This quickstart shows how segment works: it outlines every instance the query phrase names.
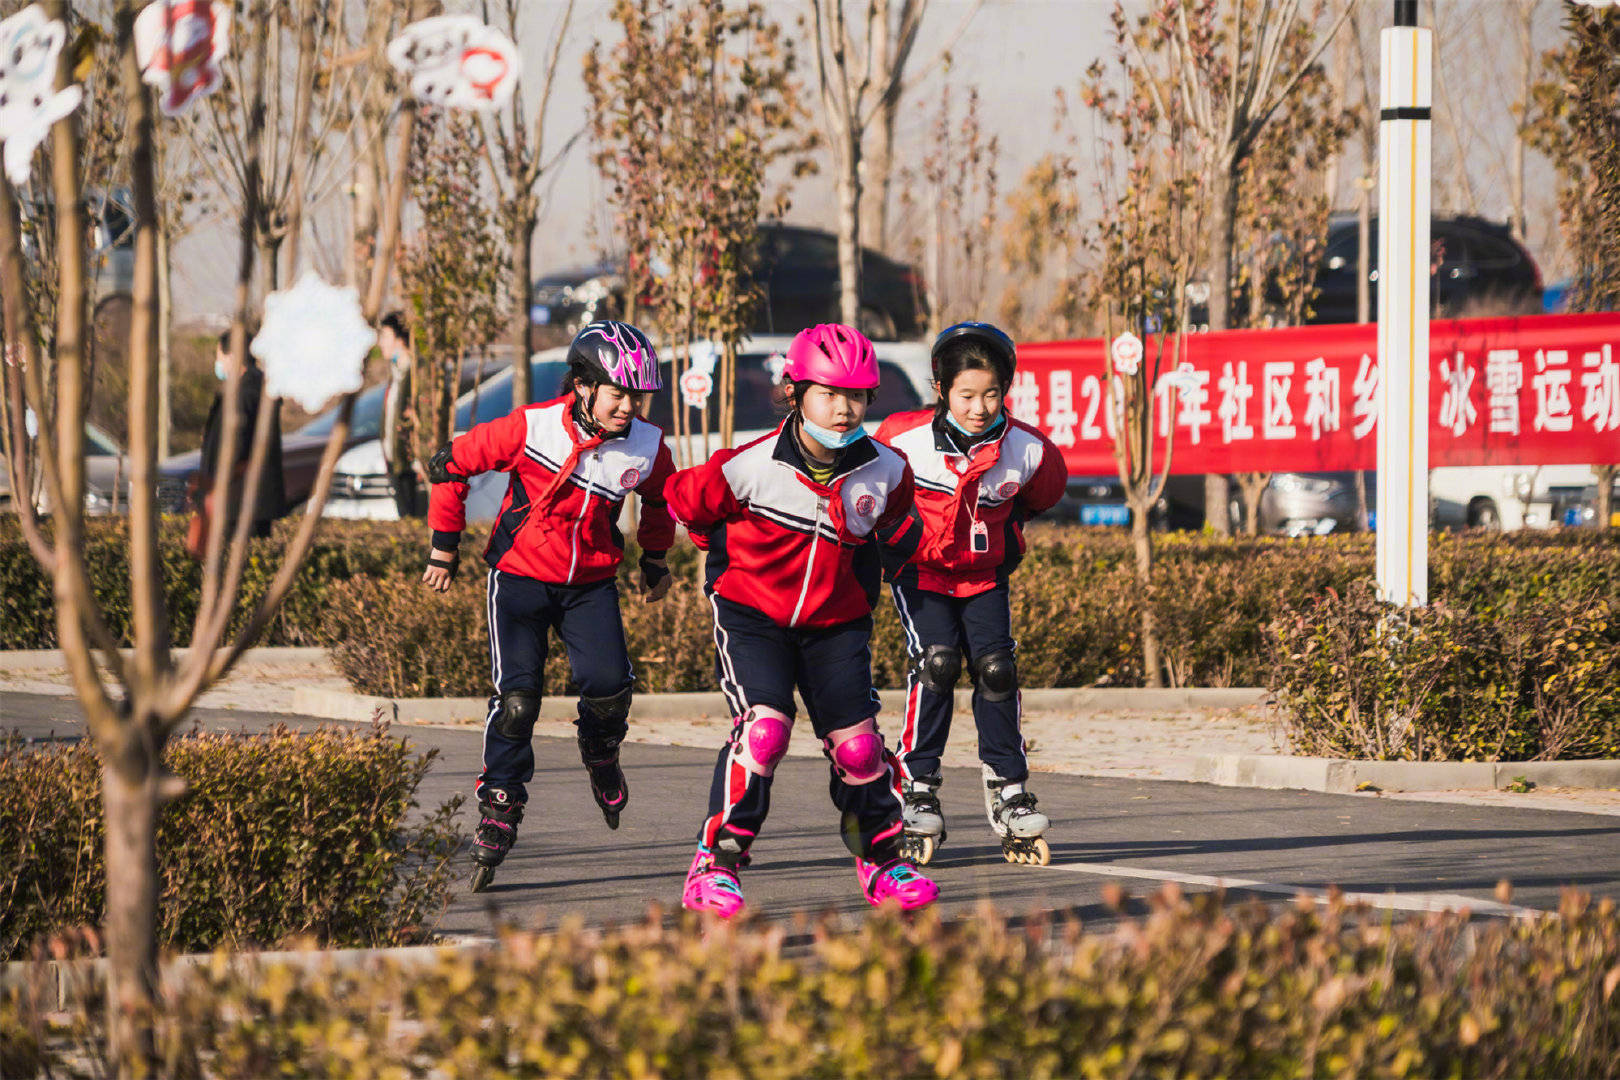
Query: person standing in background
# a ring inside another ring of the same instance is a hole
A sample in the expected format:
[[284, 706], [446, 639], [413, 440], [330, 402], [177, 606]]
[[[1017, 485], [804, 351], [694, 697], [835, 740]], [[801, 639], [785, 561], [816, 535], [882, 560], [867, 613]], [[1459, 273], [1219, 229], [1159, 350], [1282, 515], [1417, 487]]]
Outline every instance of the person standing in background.
[[[253, 506], [251, 536], [269, 536], [272, 524], [287, 511], [284, 482], [280, 425], [280, 399], [264, 401], [264, 377], [250, 350], [244, 350], [245, 361], [237, 381], [236, 405], [235, 458], [224, 510], [228, 528], [233, 524], [249, 462], [261, 406], [273, 410], [269, 423], [269, 438], [264, 469]], [[231, 346], [231, 330], [225, 330], [218, 339], [214, 369], [219, 384], [206, 421], [202, 443], [200, 467], [193, 494], [196, 511], [187, 540], [187, 549], [200, 558], [211, 517], [220, 510], [213, 505], [212, 488], [221, 461], [225, 423], [224, 403], [229, 378], [236, 363]]]
[[413, 405], [413, 380], [414, 356], [410, 348], [410, 334], [402, 312], [396, 310], [385, 316], [380, 323], [378, 345], [382, 356], [389, 366], [389, 381], [385, 396], [381, 444], [400, 519], [418, 516], [419, 477], [412, 445], [415, 417]]

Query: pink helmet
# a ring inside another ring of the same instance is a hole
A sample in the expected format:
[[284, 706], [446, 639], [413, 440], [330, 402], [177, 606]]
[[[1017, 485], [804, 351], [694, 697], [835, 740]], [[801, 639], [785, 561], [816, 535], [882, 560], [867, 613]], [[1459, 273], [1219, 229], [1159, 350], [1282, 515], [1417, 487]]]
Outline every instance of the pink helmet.
[[844, 389], [876, 389], [880, 382], [879, 368], [871, 342], [857, 330], [841, 324], [821, 324], [800, 331], [789, 346], [783, 373], [790, 382], [811, 382]]

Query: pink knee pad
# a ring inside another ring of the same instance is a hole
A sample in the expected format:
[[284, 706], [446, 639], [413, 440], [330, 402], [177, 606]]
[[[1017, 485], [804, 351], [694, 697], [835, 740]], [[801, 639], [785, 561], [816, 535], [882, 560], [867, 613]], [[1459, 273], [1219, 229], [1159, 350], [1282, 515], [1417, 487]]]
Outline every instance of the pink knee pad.
[[883, 742], [874, 719], [869, 719], [852, 726], [832, 731], [823, 742], [835, 768], [846, 783], [859, 785], [869, 783], [882, 777], [887, 772]]
[[761, 776], [771, 776], [776, 766], [785, 755], [788, 748], [793, 719], [776, 709], [766, 706], [754, 706], [744, 717], [734, 738], [733, 754], [747, 770]]

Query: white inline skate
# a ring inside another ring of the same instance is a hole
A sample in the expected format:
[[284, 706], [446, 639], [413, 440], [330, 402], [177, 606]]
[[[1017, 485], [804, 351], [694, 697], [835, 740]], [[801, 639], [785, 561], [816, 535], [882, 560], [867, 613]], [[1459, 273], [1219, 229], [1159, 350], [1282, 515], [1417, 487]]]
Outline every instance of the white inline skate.
[[1003, 855], [1008, 862], [1044, 866], [1050, 862], [1051, 854], [1049, 845], [1042, 835], [1050, 825], [1048, 817], [1037, 810], [1035, 796], [1026, 790], [1024, 782], [1007, 781], [996, 774], [989, 765], [982, 765], [985, 790], [985, 804], [989, 823], [1001, 841]]
[[942, 783], [942, 776], [937, 773], [902, 780], [904, 800], [903, 812], [904, 830], [901, 851], [902, 857], [917, 865], [927, 865], [947, 837], [941, 805], [937, 794]]

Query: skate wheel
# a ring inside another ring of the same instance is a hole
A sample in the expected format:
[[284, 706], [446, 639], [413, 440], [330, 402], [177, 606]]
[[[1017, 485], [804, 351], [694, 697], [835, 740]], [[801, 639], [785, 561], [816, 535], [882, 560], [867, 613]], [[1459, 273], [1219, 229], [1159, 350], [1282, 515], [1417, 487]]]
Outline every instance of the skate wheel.
[[919, 865], [929, 865], [937, 850], [937, 840], [931, 836], [923, 836], [916, 839], [915, 854], [915, 863]]
[[485, 891], [492, 882], [494, 878], [495, 871], [493, 867], [477, 865], [474, 870], [470, 880], [470, 888], [473, 893], [479, 893]]
[[1051, 858], [1051, 851], [1048, 842], [1043, 838], [1035, 838], [1028, 859], [1029, 864], [1041, 866], [1049, 865]]
[[610, 829], [615, 830], [619, 829], [620, 819], [620, 813], [617, 811], [604, 811], [604, 816], [606, 823]]

